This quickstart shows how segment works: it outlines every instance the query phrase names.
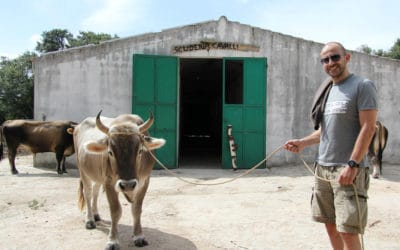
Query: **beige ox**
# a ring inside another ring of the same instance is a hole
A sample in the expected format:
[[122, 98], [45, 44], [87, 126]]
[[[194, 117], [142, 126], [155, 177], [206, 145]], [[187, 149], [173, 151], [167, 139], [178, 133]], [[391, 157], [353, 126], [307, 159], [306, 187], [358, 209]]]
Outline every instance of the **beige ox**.
[[141, 221], [142, 203], [147, 190], [154, 161], [148, 150], [153, 150], [161, 147], [165, 144], [165, 140], [150, 137], [146, 131], [150, 128], [154, 120], [152, 114], [145, 123], [138, 115], [126, 114], [113, 118], [100, 117], [101, 110], [96, 118], [90, 117], [81, 122], [74, 130], [74, 140], [80, 177], [79, 196], [79, 205], [82, 210], [86, 204], [86, 229], [92, 229], [97, 227], [95, 222], [100, 220], [97, 205], [98, 194], [100, 186], [103, 185], [108, 200], [111, 218], [111, 229], [109, 233], [106, 249], [119, 249], [118, 234], [118, 223], [122, 213], [118, 192], [122, 193], [131, 205], [131, 209], [133, 217], [133, 227], [134, 245], [139, 246], [144, 246], [148, 244], [142, 232]]

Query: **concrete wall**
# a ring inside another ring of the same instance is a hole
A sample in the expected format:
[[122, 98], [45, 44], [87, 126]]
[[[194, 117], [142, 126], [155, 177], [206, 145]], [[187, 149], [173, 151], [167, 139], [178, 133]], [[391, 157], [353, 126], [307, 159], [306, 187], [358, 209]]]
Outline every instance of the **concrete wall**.
[[[268, 62], [267, 81], [267, 154], [283, 144], [287, 140], [294, 137], [301, 137], [313, 131], [309, 116], [310, 107], [315, 90], [326, 76], [319, 61], [319, 54], [323, 44], [305, 40], [259, 28], [228, 21], [224, 16], [218, 20], [184, 26], [142, 35], [109, 41], [96, 46], [87, 46], [43, 55], [34, 62], [35, 90], [34, 117], [40, 120], [44, 117], [48, 120], [65, 119], [80, 121], [88, 116], [95, 116], [99, 110], [103, 108], [103, 115], [110, 116], [131, 112], [132, 100], [132, 57], [133, 53], [164, 55], [171, 55], [173, 46], [195, 44], [203, 40], [247, 44], [259, 47], [259, 51], [246, 51], [218, 49], [186, 51], [174, 54], [179, 57], [209, 57], [213, 58], [232, 57], [267, 57]], [[396, 153], [400, 145], [400, 135], [396, 130], [400, 116], [399, 95], [395, 88], [396, 81], [400, 78], [400, 61], [371, 56], [351, 51], [352, 57], [349, 67], [353, 73], [363, 75], [375, 81], [381, 102], [379, 117], [389, 129], [389, 142], [383, 157], [385, 161], [396, 163], [400, 162], [400, 154]], [[296, 156], [287, 152], [279, 152], [267, 165], [280, 165], [299, 161]], [[304, 151], [303, 156], [308, 161], [313, 161], [316, 154], [316, 146]]]

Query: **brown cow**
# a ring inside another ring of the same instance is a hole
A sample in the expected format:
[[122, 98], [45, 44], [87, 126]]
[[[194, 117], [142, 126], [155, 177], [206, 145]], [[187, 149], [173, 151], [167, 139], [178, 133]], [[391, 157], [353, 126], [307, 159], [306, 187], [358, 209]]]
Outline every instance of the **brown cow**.
[[388, 135], [388, 130], [381, 122], [377, 121], [376, 124], [376, 130], [374, 135], [371, 141], [368, 151], [368, 158], [372, 164], [373, 168], [373, 172], [372, 177], [374, 178], [378, 178], [381, 173], [382, 175], [382, 155], [387, 143]]
[[165, 144], [165, 140], [150, 137], [147, 132], [154, 120], [152, 114], [145, 124], [139, 116], [130, 114], [121, 115], [115, 118], [100, 117], [101, 110], [96, 118], [90, 117], [81, 122], [74, 130], [74, 140], [76, 151], [77, 162], [80, 174], [79, 199], [79, 205], [82, 210], [86, 204], [86, 229], [96, 228], [95, 222], [100, 220], [97, 207], [97, 202], [100, 185], [103, 185], [109, 205], [112, 223], [107, 242], [106, 249], [119, 249], [118, 236], [118, 223], [122, 212], [117, 193], [121, 192], [131, 204], [131, 209], [134, 220], [133, 225], [134, 245], [139, 246], [144, 246], [148, 244], [142, 232], [141, 219], [142, 203], [148, 187], [151, 172], [155, 161], [148, 151], [159, 148]]
[[22, 144], [33, 153], [50, 152], [56, 152], [57, 168], [58, 174], [66, 173], [65, 162], [66, 156], [71, 156], [74, 152], [73, 139], [72, 132], [77, 123], [70, 121], [43, 121], [21, 120], [8, 120], [3, 123], [2, 127], [0, 127], [0, 161], [3, 157], [3, 137], [4, 137], [8, 150], [8, 157], [12, 174], [18, 174], [18, 171], [15, 166], [15, 159], [18, 147]]

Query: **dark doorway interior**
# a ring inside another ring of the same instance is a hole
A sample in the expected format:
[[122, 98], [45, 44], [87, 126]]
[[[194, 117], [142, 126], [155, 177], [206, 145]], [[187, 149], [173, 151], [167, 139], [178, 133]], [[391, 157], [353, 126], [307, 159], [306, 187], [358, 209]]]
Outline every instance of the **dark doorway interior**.
[[221, 133], [222, 119], [222, 59], [180, 59], [180, 134], [179, 167], [199, 167], [203, 168], [212, 167], [220, 167], [221, 163], [221, 149], [222, 137]]

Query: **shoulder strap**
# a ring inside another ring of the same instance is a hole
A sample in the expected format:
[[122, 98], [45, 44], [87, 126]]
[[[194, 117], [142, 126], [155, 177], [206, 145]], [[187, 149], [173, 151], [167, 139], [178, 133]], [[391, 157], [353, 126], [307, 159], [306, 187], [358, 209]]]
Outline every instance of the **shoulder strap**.
[[322, 116], [325, 106], [326, 99], [332, 85], [332, 81], [330, 77], [327, 77], [322, 83], [319, 87], [316, 93], [315, 93], [312, 105], [311, 114], [311, 119], [314, 125], [314, 129], [317, 130], [322, 119]]

